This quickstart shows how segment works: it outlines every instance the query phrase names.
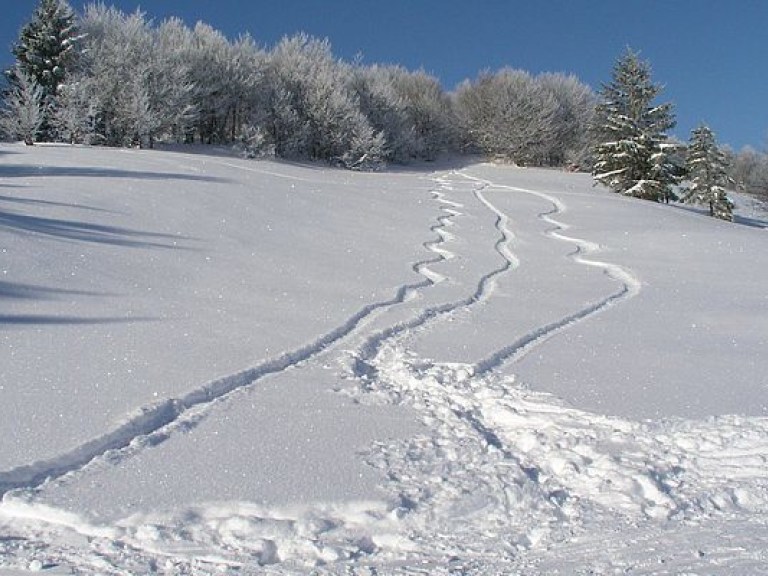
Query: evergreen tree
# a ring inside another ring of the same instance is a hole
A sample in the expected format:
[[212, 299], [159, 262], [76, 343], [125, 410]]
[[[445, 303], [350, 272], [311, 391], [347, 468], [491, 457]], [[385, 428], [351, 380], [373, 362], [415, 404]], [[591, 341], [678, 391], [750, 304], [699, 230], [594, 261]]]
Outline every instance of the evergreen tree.
[[600, 92], [601, 101], [596, 105], [594, 131], [596, 142], [593, 176], [596, 181], [607, 186], [615, 192], [659, 202], [673, 197], [672, 188], [679, 178], [679, 169], [671, 159], [676, 147], [668, 141], [666, 132], [675, 126], [675, 122], [672, 105], [668, 103], [657, 105], [653, 103], [661, 90], [660, 85], [652, 83], [650, 65], [629, 49], [615, 64], [612, 81], [604, 86]]
[[49, 124], [49, 115], [53, 113], [55, 106], [55, 99], [64, 81], [69, 67], [75, 59], [78, 36], [75, 24], [75, 13], [65, 0], [41, 0], [30, 22], [23, 27], [18, 41], [13, 49], [13, 53], [17, 60], [17, 67], [7, 72], [12, 85], [20, 82], [17, 70], [21, 70], [39, 86], [42, 94], [41, 107], [43, 118], [40, 137], [48, 138], [52, 136]]
[[705, 125], [701, 125], [692, 131], [688, 151], [686, 166], [690, 182], [681, 200], [692, 203], [708, 204], [710, 215], [725, 220], [732, 221], [733, 217], [732, 213], [733, 205], [726, 193], [726, 186], [733, 181], [728, 174], [728, 163], [725, 153], [717, 146], [715, 136], [711, 129]]

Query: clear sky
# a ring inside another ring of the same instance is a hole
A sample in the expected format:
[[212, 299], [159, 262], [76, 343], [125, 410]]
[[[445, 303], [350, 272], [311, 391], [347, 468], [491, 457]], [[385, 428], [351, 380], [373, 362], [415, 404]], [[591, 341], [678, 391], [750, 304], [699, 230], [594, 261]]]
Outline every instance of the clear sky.
[[[129, 13], [140, 7], [155, 20], [177, 15], [192, 25], [200, 19], [233, 38], [248, 31], [257, 42], [270, 47], [282, 37], [300, 31], [330, 39], [336, 55], [349, 60], [361, 53], [364, 63], [397, 63], [411, 69], [422, 68], [439, 77], [448, 90], [482, 70], [509, 66], [534, 72], [571, 72], [596, 89], [610, 78], [613, 63], [628, 45], [652, 63], [654, 79], [666, 86], [661, 100], [674, 102], [679, 125], [673, 133], [684, 140], [698, 123], [707, 122], [721, 141], [737, 148], [747, 144], [763, 150], [768, 144], [768, 0], [268, 0], [104, 0]], [[10, 46], [36, 6], [38, 0], [5, 0], [0, 11], [0, 62], [5, 67], [12, 61]], [[72, 6], [79, 11], [88, 1], [71, 0]]]

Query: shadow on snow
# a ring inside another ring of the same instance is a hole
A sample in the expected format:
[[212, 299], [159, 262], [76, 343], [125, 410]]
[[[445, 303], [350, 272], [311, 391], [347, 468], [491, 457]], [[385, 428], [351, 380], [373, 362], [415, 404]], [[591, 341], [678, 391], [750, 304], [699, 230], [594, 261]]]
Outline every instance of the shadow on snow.
[[163, 172], [125, 170], [125, 169], [74, 166], [35, 166], [19, 164], [2, 164], [0, 168], [0, 178], [56, 177], [77, 177], [110, 178], [149, 180], [173, 180], [194, 181], [214, 183], [230, 183], [229, 179], [210, 176]]
[[175, 245], [175, 241], [190, 240], [186, 237], [175, 235], [134, 230], [127, 228], [97, 224], [81, 221], [46, 218], [12, 213], [0, 210], [0, 228], [6, 228], [16, 232], [25, 232], [45, 235], [60, 239], [97, 243], [129, 247], [175, 249], [190, 249]]
[[755, 218], [751, 218], [738, 215], [735, 215], [734, 218], [735, 223], [747, 226], [764, 229], [768, 228], [768, 220], [764, 220]]
[[143, 317], [96, 317], [90, 318], [86, 317], [43, 315], [0, 315], [0, 331], [18, 326], [49, 325], [47, 326], [90, 325], [117, 324], [123, 324], [141, 322], [153, 322], [159, 320], [155, 318]]
[[90, 211], [116, 214], [117, 212], [109, 210], [78, 204], [45, 200], [33, 198], [24, 198], [4, 195], [0, 195], [0, 202], [4, 202], [28, 205], [33, 205], [57, 207], [72, 208]]
[[89, 297], [110, 296], [110, 294], [87, 291], [52, 288], [43, 286], [19, 283], [15, 283], [0, 281], [0, 299], [31, 300], [55, 300], [59, 296], [82, 296]]

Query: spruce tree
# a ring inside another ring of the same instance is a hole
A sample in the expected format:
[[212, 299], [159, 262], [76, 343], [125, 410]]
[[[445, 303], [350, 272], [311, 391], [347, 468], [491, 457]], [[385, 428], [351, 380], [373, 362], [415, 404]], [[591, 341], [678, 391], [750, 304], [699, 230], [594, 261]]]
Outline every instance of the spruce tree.
[[686, 167], [690, 183], [682, 197], [683, 201], [691, 203], [708, 204], [710, 216], [730, 221], [733, 220], [733, 204], [726, 194], [726, 186], [732, 181], [728, 174], [728, 162], [725, 154], [717, 145], [715, 135], [709, 127], [703, 124], [692, 131], [688, 149]]
[[672, 186], [677, 182], [679, 170], [671, 158], [676, 147], [668, 141], [666, 132], [676, 125], [671, 103], [654, 104], [655, 99], [661, 91], [661, 87], [651, 81], [651, 66], [630, 50], [617, 60], [614, 67], [612, 81], [602, 87], [599, 93], [600, 101], [596, 107], [593, 129], [596, 141], [593, 175], [596, 182], [606, 185], [614, 192], [659, 202], [674, 197]]
[[22, 28], [19, 39], [13, 49], [13, 53], [17, 60], [17, 66], [7, 73], [12, 85], [18, 83], [17, 69], [22, 71], [40, 87], [42, 95], [43, 124], [41, 137], [45, 139], [52, 137], [49, 114], [54, 113], [56, 96], [66, 77], [67, 72], [76, 57], [76, 46], [78, 35], [75, 23], [75, 14], [66, 0], [41, 0], [31, 20]]

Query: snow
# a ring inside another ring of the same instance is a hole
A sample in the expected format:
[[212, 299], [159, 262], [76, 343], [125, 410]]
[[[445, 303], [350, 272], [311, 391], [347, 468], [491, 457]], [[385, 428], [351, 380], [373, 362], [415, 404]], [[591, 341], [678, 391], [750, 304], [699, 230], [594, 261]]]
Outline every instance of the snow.
[[768, 381], [768, 330], [766, 216], [759, 205], [737, 197], [737, 224], [717, 221], [692, 210], [629, 199], [592, 186], [590, 176], [480, 164], [436, 165], [372, 174], [280, 162], [239, 160], [206, 148], [195, 153], [6, 145], [0, 146], [0, 439], [0, 573], [189, 574], [558, 573], [709, 574], [760, 573], [768, 570]]

